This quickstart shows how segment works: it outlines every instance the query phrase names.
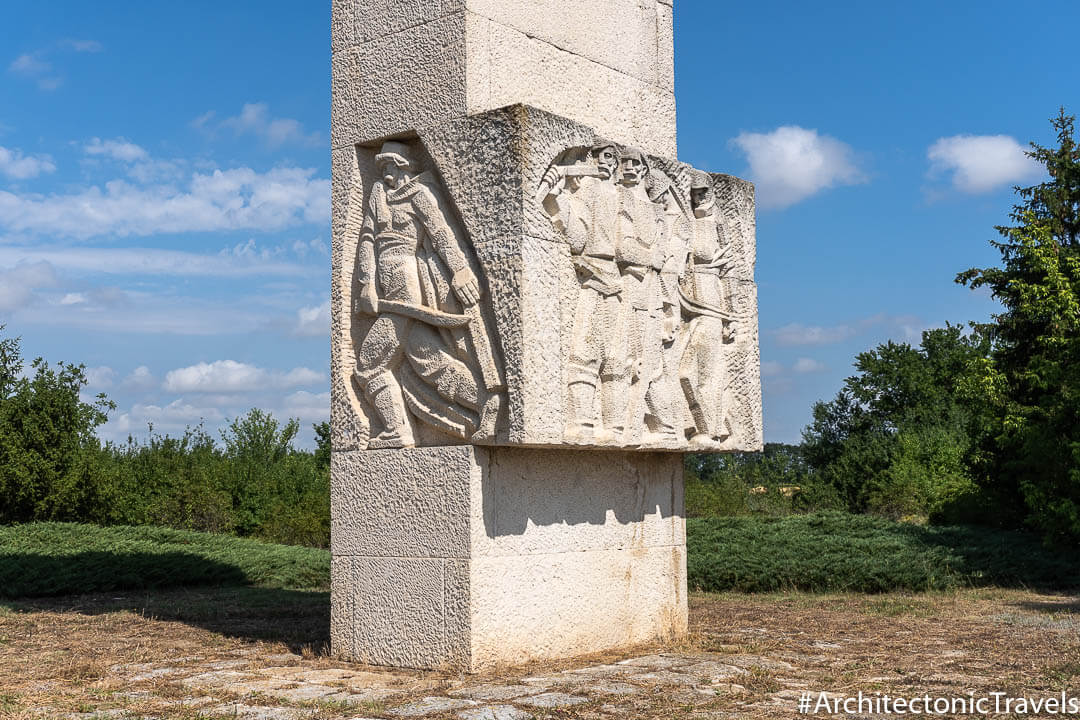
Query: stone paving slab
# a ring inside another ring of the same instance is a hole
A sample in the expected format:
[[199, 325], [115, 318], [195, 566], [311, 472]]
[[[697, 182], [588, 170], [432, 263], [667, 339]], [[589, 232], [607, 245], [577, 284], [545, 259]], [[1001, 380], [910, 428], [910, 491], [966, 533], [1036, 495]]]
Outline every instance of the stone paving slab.
[[388, 714], [398, 717], [420, 717], [431, 713], [451, 711], [471, 707], [475, 707], [479, 705], [476, 701], [441, 697], [425, 697], [420, 701], [408, 704], [388, 711]]
[[692, 675], [676, 672], [669, 670], [658, 670], [654, 672], [642, 673], [634, 676], [635, 681], [657, 684], [685, 686], [694, 685], [698, 683], [698, 679]]
[[279, 707], [259, 707], [240, 704], [223, 704], [205, 711], [211, 714], [227, 716], [239, 720], [301, 720], [312, 717], [317, 711], [311, 709], [306, 709]]
[[458, 712], [454, 715], [462, 720], [529, 720], [534, 717], [533, 713], [519, 709], [511, 705], [495, 705], [478, 708], [472, 708]]
[[557, 692], [550, 692], [524, 698], [517, 701], [520, 704], [543, 708], [557, 708], [570, 706], [589, 702], [589, 698]]
[[225, 670], [223, 671], [217, 671], [207, 672], [185, 678], [180, 681], [183, 686], [190, 687], [212, 687], [232, 684], [249, 679], [253, 679], [251, 675], [234, 671]]
[[666, 669], [688, 664], [694, 660], [681, 657], [668, 655], [650, 655], [618, 661], [617, 665], [624, 666], [637, 666], [654, 669]]
[[695, 677], [707, 678], [709, 682], [713, 683], [729, 681], [744, 676], [749, 675], [749, 671], [742, 667], [722, 662], [708, 661], [680, 667], [678, 671]]
[[783, 661], [756, 655], [732, 655], [724, 658], [724, 662], [728, 664], [744, 668], [758, 667], [770, 671], [793, 671], [797, 668], [790, 663]]
[[630, 695], [637, 694], [642, 690], [638, 687], [624, 682], [601, 682], [583, 686], [579, 688], [596, 694], [613, 695]]
[[486, 684], [472, 687], [464, 687], [449, 691], [448, 695], [483, 701], [503, 701], [541, 692], [541, 688], [530, 685], [521, 684], [509, 685]]

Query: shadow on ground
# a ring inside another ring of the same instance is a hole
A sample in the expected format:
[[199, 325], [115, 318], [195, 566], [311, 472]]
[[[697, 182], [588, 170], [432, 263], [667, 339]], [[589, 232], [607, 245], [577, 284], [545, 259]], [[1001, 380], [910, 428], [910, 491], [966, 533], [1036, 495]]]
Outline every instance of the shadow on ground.
[[130, 592], [99, 593], [51, 598], [23, 599], [0, 602], [0, 607], [19, 613], [42, 612], [73, 613], [96, 615], [128, 611], [153, 620], [180, 622], [228, 637], [254, 641], [280, 642], [299, 655], [306, 651], [319, 655], [329, 654], [330, 597], [329, 592], [249, 587], [206, 587]]
[[1017, 603], [1017, 606], [1029, 611], [1045, 613], [1055, 615], [1061, 614], [1068, 615], [1075, 615], [1080, 614], [1080, 599], [1076, 598], [1072, 598], [1067, 601], [1060, 602], [1050, 601], [1029, 601]]
[[0, 597], [11, 598], [1, 604], [16, 612], [73, 612], [91, 615], [127, 611], [158, 620], [182, 622], [230, 637], [286, 643], [295, 653], [307, 648], [319, 654], [328, 649], [330, 603], [329, 592], [253, 586], [251, 574], [234, 564], [180, 551], [151, 553], [95, 550], [64, 555], [50, 555], [27, 552], [0, 553]]

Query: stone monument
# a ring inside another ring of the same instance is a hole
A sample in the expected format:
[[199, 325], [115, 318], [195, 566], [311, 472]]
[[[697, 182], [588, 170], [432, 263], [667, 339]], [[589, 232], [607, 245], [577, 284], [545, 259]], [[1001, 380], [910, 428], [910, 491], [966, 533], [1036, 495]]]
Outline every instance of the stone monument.
[[332, 651], [340, 657], [367, 663], [422, 668], [453, 666], [469, 670], [604, 650], [684, 633], [687, 621], [682, 452], [760, 450], [762, 438], [756, 303], [753, 187], [735, 177], [700, 172], [676, 160], [671, 0], [334, 0], [333, 8]]

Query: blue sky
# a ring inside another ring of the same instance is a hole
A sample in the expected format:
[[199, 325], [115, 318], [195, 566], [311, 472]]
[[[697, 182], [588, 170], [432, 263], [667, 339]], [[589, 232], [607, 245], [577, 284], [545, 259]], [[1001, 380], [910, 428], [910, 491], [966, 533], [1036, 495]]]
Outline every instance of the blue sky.
[[[54, 3], [14, 3], [0, 28], [0, 322], [22, 339], [24, 354], [86, 363], [94, 392], [105, 391], [119, 406], [101, 435], [114, 440], [145, 432], [147, 422], [170, 434], [203, 420], [210, 429], [254, 406], [302, 419], [310, 443], [310, 424], [328, 417], [329, 159], [329, 6], [311, 2]], [[1079, 108], [1073, 33], [1080, 7], [1068, 2], [749, 3], [679, 0], [676, 4], [676, 72], [680, 159], [707, 169], [748, 177], [758, 183], [758, 277], [767, 441], [796, 441], [815, 400], [830, 398], [850, 371], [854, 355], [890, 338], [917, 342], [921, 329], [988, 317], [995, 303], [952, 283], [956, 271], [997, 261], [988, 241], [1012, 204], [1011, 187], [1040, 177], [1019, 150], [1029, 141], [1052, 142], [1048, 120], [1060, 105]]]

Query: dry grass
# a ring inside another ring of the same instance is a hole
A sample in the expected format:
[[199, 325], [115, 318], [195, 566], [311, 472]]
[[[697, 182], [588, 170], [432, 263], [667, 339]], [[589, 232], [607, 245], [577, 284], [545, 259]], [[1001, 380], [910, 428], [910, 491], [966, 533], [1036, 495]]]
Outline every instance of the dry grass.
[[[690, 636], [674, 644], [636, 649], [638, 655], [657, 651], [692, 654], [745, 667], [748, 674], [709, 693], [626, 678], [641, 688], [637, 695], [594, 697], [588, 704], [538, 713], [537, 717], [580, 718], [708, 718], [731, 712], [750, 719], [794, 715], [796, 697], [803, 689], [844, 694], [886, 692], [893, 694], [960, 696], [998, 691], [1035, 697], [1080, 691], [1080, 600], [1023, 591], [984, 589], [920, 595], [812, 595], [799, 593], [692, 595]], [[184, 720], [200, 717], [197, 709], [174, 704], [200, 693], [178, 684], [183, 672], [131, 682], [132, 666], [183, 668], [190, 674], [209, 671], [216, 664], [243, 661], [253, 668], [296, 664], [309, 669], [358, 668], [327, 657], [328, 595], [302, 592], [230, 589], [88, 596], [0, 606], [0, 717], [22, 720], [111, 707]], [[402, 697], [350, 709], [332, 702], [307, 703], [322, 718], [385, 716], [385, 710], [409, 698], [436, 694], [463, 683], [514, 682], [524, 677], [619, 660], [631, 653], [607, 653], [575, 661], [506, 669], [480, 676], [465, 676], [449, 670], [434, 673], [400, 672], [393, 677]], [[247, 704], [284, 704], [257, 696], [244, 699]]]

